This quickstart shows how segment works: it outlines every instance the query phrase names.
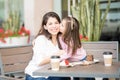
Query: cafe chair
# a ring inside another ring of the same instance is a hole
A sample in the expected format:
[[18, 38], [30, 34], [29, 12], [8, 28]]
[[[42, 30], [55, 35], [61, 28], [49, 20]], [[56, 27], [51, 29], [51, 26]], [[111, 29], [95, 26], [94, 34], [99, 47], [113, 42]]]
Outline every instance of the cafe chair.
[[32, 46], [30, 45], [26, 46], [22, 46], [14, 47], [0, 48], [0, 74], [1, 74], [0, 78], [3, 78], [1, 79], [0, 80], [4, 79], [7, 80], [7, 79], [10, 80], [24, 80], [25, 76], [24, 71], [25, 67], [27, 66], [29, 61], [31, 60], [32, 56]]

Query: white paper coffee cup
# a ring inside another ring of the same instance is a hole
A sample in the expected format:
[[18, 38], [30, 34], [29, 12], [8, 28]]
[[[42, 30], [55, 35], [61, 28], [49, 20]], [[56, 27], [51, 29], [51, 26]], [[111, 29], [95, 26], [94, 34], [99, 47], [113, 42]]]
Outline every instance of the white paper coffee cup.
[[103, 53], [104, 61], [104, 65], [107, 66], [111, 66], [112, 64], [112, 52], [105, 52]]
[[55, 71], [58, 71], [60, 67], [60, 57], [58, 56], [51, 56], [51, 63], [50, 61], [51, 65], [51, 69]]

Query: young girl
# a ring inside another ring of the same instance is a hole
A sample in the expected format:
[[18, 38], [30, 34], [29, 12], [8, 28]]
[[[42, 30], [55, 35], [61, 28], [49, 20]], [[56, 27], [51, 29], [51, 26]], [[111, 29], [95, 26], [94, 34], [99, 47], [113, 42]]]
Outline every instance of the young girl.
[[[61, 56], [61, 60], [65, 60], [66, 59], [72, 62], [73, 61], [80, 61], [85, 60], [86, 56], [86, 51], [83, 49], [79, 35], [80, 35], [79, 32], [79, 23], [77, 19], [73, 17], [67, 17], [63, 19], [61, 23], [60, 30], [61, 34], [62, 33], [59, 38], [61, 46], [61, 48], [66, 52], [62, 55]], [[72, 78], [75, 80], [79, 80], [79, 78], [75, 77], [77, 78]]]
[[65, 52], [62, 56], [61, 54], [61, 60], [65, 60], [66, 59], [70, 61], [81, 61], [85, 59], [86, 57], [86, 52], [83, 48], [81, 43], [79, 35], [80, 35], [79, 32], [79, 23], [77, 19], [73, 17], [67, 17], [63, 19], [61, 23], [60, 30], [60, 32], [63, 34], [61, 34], [59, 39], [60, 41], [61, 46], [62, 48], [66, 53]]

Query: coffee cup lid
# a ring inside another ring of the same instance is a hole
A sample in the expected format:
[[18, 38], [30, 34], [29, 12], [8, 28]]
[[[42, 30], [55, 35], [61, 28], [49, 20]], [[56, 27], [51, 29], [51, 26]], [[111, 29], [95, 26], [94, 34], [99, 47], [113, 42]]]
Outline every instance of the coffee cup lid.
[[60, 56], [54, 55], [52, 56], [50, 57], [52, 58], [60, 58]]
[[108, 51], [103, 53], [105, 55], [112, 55], [112, 52]]

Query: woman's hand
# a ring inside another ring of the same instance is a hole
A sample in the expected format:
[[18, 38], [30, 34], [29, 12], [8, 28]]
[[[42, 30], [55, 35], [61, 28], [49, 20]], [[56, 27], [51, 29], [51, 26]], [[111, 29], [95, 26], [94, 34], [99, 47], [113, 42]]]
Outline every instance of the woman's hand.
[[65, 51], [63, 50], [60, 50], [54, 54], [60, 56], [65, 53]]
[[35, 38], [32, 42], [33, 47], [35, 44]]

